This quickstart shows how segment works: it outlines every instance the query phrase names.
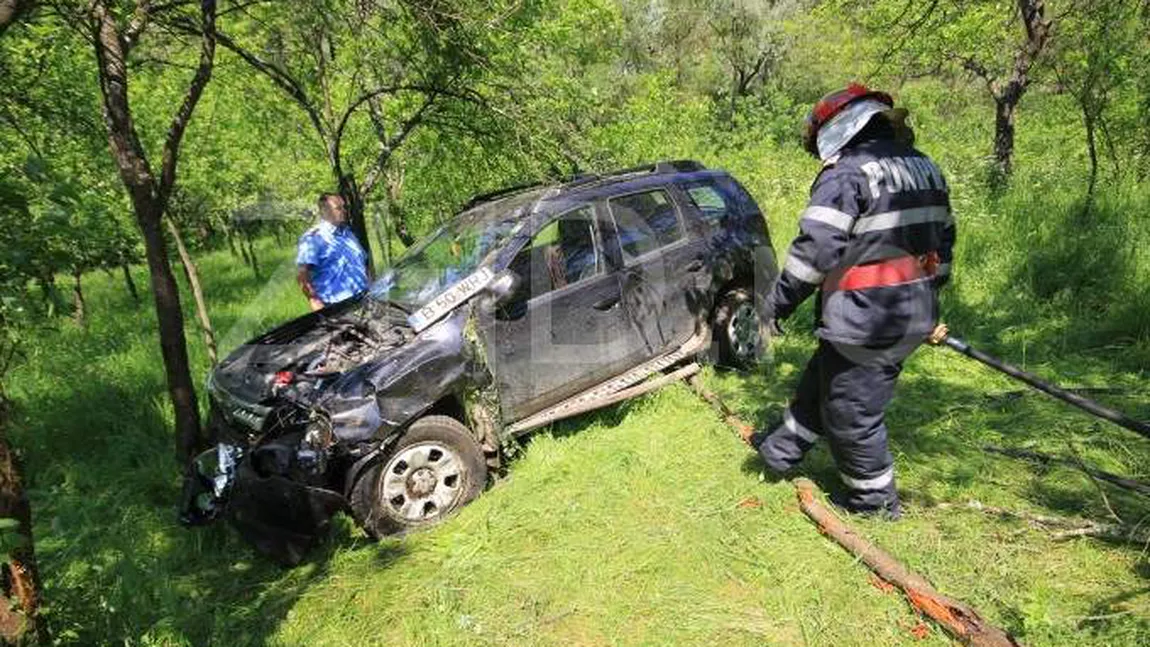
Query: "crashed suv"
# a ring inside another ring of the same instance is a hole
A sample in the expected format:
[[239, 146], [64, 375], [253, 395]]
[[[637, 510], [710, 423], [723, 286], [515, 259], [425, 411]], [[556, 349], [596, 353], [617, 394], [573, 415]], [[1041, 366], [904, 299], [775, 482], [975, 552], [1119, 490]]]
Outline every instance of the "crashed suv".
[[559, 184], [514, 188], [480, 197], [387, 270], [366, 294], [293, 320], [239, 347], [209, 375], [210, 429], [218, 444], [195, 459], [185, 483], [182, 520], [193, 525], [225, 516], [259, 549], [288, 564], [298, 561], [337, 511], [346, 510], [373, 536], [393, 534], [434, 523], [480, 494], [507, 441], [540, 426], [637, 395], [696, 371], [701, 358], [739, 366], [754, 362], [762, 346], [761, 297], [777, 272], [764, 220], [754, 200], [730, 175], [686, 160], [575, 178]]

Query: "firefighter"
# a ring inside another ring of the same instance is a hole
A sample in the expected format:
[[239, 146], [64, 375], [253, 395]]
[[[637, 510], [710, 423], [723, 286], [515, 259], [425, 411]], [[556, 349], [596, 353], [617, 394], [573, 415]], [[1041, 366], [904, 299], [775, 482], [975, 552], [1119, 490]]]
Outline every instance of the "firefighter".
[[806, 150], [821, 160], [822, 168], [811, 187], [809, 204], [800, 216], [799, 230], [768, 301], [776, 321], [787, 319], [803, 301], [816, 292], [816, 334], [819, 346], [807, 365], [780, 425], [769, 433], [759, 432], [749, 437], [771, 471], [781, 475], [795, 467], [820, 436], [827, 439], [846, 492], [833, 500], [849, 511], [899, 516], [900, 510], [884, 416], [905, 358], [934, 332], [937, 322], [937, 291], [949, 277], [955, 230], [945, 179], [936, 164], [913, 147], [913, 133], [905, 122], [907, 111], [895, 108], [891, 96], [855, 83], [818, 101], [806, 119], [803, 140]]

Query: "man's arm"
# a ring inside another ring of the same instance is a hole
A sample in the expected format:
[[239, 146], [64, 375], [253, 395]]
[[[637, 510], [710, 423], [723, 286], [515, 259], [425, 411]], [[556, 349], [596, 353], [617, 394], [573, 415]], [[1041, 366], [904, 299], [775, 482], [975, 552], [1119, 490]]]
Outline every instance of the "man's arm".
[[313, 311], [321, 309], [325, 306], [318, 297], [313, 286], [311, 276], [312, 265], [298, 265], [297, 281], [303, 293], [308, 300], [310, 306]]
[[323, 308], [325, 304], [317, 297], [312, 278], [312, 272], [319, 262], [322, 255], [319, 246], [321, 241], [310, 230], [299, 238], [296, 263], [298, 268], [297, 275], [297, 281], [310, 306], [313, 311]]
[[941, 244], [939, 250], [939, 264], [934, 282], [936, 289], [941, 289], [950, 280], [953, 255], [953, 248], [956, 237], [956, 225], [952, 217], [943, 229]]
[[776, 319], [784, 320], [819, 287], [828, 273], [839, 266], [848, 243], [850, 230], [859, 213], [857, 171], [837, 167], [824, 170], [813, 185], [810, 202], [800, 217], [800, 233], [791, 244], [782, 272], [771, 293], [770, 301]]

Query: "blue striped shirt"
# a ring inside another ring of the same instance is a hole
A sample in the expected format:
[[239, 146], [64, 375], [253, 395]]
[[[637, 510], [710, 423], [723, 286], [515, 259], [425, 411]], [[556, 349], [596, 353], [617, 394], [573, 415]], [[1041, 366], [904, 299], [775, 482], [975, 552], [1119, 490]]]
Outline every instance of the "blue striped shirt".
[[311, 282], [317, 297], [326, 305], [345, 300], [367, 289], [368, 283], [365, 252], [350, 228], [346, 225], [336, 226], [326, 221], [322, 221], [307, 231], [299, 238], [296, 264], [311, 266]]

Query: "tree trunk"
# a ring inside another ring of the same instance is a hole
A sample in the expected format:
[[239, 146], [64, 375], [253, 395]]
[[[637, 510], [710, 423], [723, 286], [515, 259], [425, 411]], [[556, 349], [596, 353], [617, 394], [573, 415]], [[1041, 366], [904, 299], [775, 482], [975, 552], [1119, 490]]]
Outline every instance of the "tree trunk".
[[1011, 96], [995, 97], [995, 129], [994, 150], [996, 183], [1002, 183], [1009, 177], [1012, 171], [1012, 160], [1014, 149], [1014, 141], [1015, 129], [1014, 122], [1017, 99]]
[[55, 277], [51, 272], [47, 271], [42, 274], [38, 280], [42, 297], [45, 304], [48, 310], [48, 315], [53, 316], [56, 312], [62, 308], [62, 299], [56, 285]]
[[184, 332], [184, 323], [177, 283], [171, 269], [160, 225], [161, 214], [157, 208], [140, 205], [137, 209], [137, 219], [143, 235], [159, 329], [160, 345], [175, 416], [177, 458], [184, 464], [201, 445], [201, 431], [197, 398], [191, 376]]
[[370, 279], [375, 276], [372, 249], [366, 225], [364, 201], [357, 184], [353, 176], [345, 174], [339, 178], [339, 191], [345, 202], [349, 219], [349, 225], [366, 253], [367, 272]]
[[73, 279], [73, 290], [74, 310], [73, 315], [77, 324], [81, 326], [85, 326], [85, 302], [82, 287], [82, 271], [78, 269], [73, 269], [72, 273]]
[[[407, 227], [406, 221], [402, 206], [401, 196], [404, 179], [404, 171], [402, 166], [393, 172], [386, 172], [385, 177], [387, 197], [387, 218], [389, 226], [394, 227], [396, 234], [400, 241], [405, 247], [409, 247], [415, 242]], [[390, 249], [388, 249], [385, 257], [390, 258]], [[387, 235], [390, 239], [390, 229]]]
[[[248, 253], [245, 243], [245, 239], [241, 237], [238, 247], [240, 255], [245, 266], [251, 267], [253, 264], [252, 260]], [[229, 244], [233, 247], [233, 253], [236, 247], [233, 238], [229, 235]]]
[[0, 0], [0, 34], [3, 34], [6, 29], [17, 21], [20, 17], [34, 6], [34, 0]]
[[241, 244], [244, 247], [247, 258], [256, 278], [259, 278], [260, 272], [251, 234], [245, 231], [243, 235], [243, 240]]
[[3, 430], [4, 403], [0, 402], [0, 518], [10, 525], [0, 529], [5, 546], [9, 547], [5, 562], [0, 567], [3, 573], [0, 595], [0, 641], [7, 645], [50, 644], [46, 623], [38, 615], [41, 600], [41, 585], [35, 555], [31, 521], [31, 509], [23, 487], [19, 459], [9, 446]]
[[390, 238], [389, 229], [390, 217], [386, 217], [390, 209], [390, 202], [388, 202], [383, 211], [385, 217], [381, 218], [379, 209], [373, 211], [373, 218], [376, 231], [376, 235], [377, 243], [381, 250], [381, 255], [384, 269], [391, 266], [389, 238]]
[[137, 287], [132, 277], [129, 264], [125, 261], [121, 266], [126, 287], [129, 293], [135, 302], [139, 304], [140, 298]]
[[1083, 117], [1086, 134], [1088, 153], [1090, 164], [1090, 171], [1088, 180], [1087, 201], [1087, 209], [1089, 210], [1092, 205], [1097, 181], [1098, 171], [1098, 162], [1096, 140], [1096, 129], [1095, 116], [1090, 106], [1085, 103], [1082, 105], [1083, 111]]
[[728, 130], [734, 130], [735, 124], [735, 118], [738, 106], [738, 99], [742, 90], [742, 85], [739, 72], [732, 64], [730, 97], [728, 109], [727, 122]]
[[172, 272], [161, 227], [161, 219], [175, 183], [179, 148], [183, 135], [211, 74], [214, 63], [216, 1], [200, 0], [202, 37], [199, 61], [196, 72], [168, 129], [161, 156], [159, 174], [154, 173], [135, 127], [130, 106], [128, 52], [148, 23], [150, 3], [140, 3], [127, 27], [121, 27], [106, 1], [90, 0], [88, 8], [105, 124], [110, 148], [121, 179], [130, 197], [144, 243], [156, 311], [162, 357], [175, 418], [177, 459], [183, 464], [191, 458], [202, 441], [197, 399], [190, 373], [178, 287]]
[[201, 329], [210, 361], [213, 366], [218, 363], [217, 346], [213, 329], [194, 261], [187, 250], [177, 226], [169, 217], [166, 221], [169, 231], [173, 238], [180, 258], [185, 277], [190, 287], [192, 292]]
[[[225, 237], [230, 253], [234, 257], [241, 257], [240, 253], [237, 250], [234, 240], [233, 235], [229, 229], [225, 229]], [[244, 263], [247, 264], [247, 259], [243, 258]]]
[[1015, 112], [1031, 81], [1030, 70], [1043, 53], [1048, 43], [1053, 25], [1052, 21], [1045, 18], [1045, 0], [1017, 0], [1016, 4], [1025, 30], [1025, 39], [1015, 52], [1012, 67], [1007, 78], [999, 78], [975, 60], [967, 59], [964, 63], [965, 68], [984, 80], [995, 105], [994, 167], [990, 185], [996, 188], [1004, 187], [1012, 171], [1012, 161], [1014, 150]]

